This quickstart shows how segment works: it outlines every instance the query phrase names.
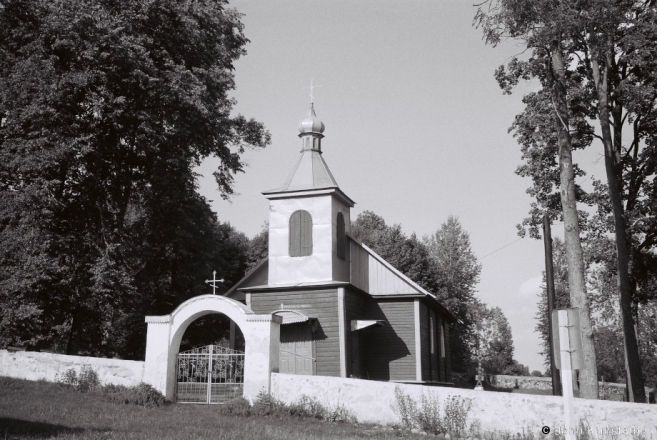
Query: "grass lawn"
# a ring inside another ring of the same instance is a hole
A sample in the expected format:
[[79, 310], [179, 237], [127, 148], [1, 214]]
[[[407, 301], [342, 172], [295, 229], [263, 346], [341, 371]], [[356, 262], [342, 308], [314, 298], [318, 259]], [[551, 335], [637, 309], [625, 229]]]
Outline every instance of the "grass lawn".
[[343, 423], [331, 423], [310, 419], [289, 418], [279, 419], [264, 417], [243, 417], [217, 414], [217, 406], [180, 404], [150, 409], [137, 406], [116, 404], [105, 401], [98, 393], [82, 393], [50, 383], [0, 378], [0, 440], [35, 438], [79, 439], [282, 439], [288, 440], [303, 439], [363, 439], [428, 438], [421, 435], [386, 430], [372, 426]]

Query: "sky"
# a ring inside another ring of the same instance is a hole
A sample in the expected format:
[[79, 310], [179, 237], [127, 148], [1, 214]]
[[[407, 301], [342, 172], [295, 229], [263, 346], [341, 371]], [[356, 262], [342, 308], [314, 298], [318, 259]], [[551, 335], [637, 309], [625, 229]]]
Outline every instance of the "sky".
[[[268, 202], [260, 192], [283, 185], [300, 152], [297, 125], [308, 113], [310, 79], [314, 80], [314, 110], [326, 126], [322, 143], [323, 157], [343, 191], [356, 202], [351, 219], [366, 210], [373, 211], [390, 224], [401, 224], [404, 233], [422, 236], [434, 233], [450, 215], [458, 217], [483, 268], [476, 294], [487, 305], [500, 307], [511, 325], [516, 359], [533, 370], [544, 371], [535, 319], [544, 263], [543, 242], [528, 238], [518, 240], [516, 225], [527, 215], [532, 200], [525, 192], [531, 182], [513, 173], [521, 162], [520, 148], [508, 129], [523, 108], [522, 95], [539, 87], [534, 83], [522, 84], [511, 96], [503, 95], [493, 76], [495, 69], [523, 51], [518, 44], [510, 40], [494, 48], [483, 43], [481, 30], [471, 26], [477, 8], [468, 0], [362, 0], [358, 1], [236, 0], [229, 4], [243, 14], [248, 54], [235, 62], [235, 112], [264, 123], [272, 136], [272, 144], [263, 150], [249, 150], [243, 156], [249, 167], [235, 178], [235, 194], [230, 201], [222, 200], [212, 176], [218, 159], [207, 158], [199, 168], [199, 192], [208, 199], [220, 219], [251, 237], [258, 233], [268, 218]], [[591, 164], [592, 171], [599, 171], [599, 153], [574, 159]], [[553, 236], [562, 236], [563, 224], [554, 224]]]

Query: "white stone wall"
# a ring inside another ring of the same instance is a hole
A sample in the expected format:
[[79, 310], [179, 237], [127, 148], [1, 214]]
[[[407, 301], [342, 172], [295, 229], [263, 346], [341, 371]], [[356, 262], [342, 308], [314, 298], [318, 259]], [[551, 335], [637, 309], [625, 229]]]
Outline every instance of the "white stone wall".
[[83, 366], [89, 366], [97, 373], [102, 384], [113, 384], [129, 386], [137, 385], [142, 381], [144, 369], [144, 361], [135, 361], [55, 354], [35, 352], [11, 352], [7, 350], [0, 350], [0, 376], [31, 380], [41, 380], [54, 381], [57, 374], [61, 375], [72, 368], [79, 372]]
[[[295, 402], [303, 395], [317, 398], [325, 405], [331, 407], [342, 405], [352, 412], [362, 422], [387, 423], [400, 421], [394, 410], [395, 406], [394, 390], [397, 385], [407, 394], [419, 401], [422, 394], [436, 396], [442, 402], [450, 396], [459, 396], [472, 404], [467, 424], [477, 421], [483, 432], [504, 431], [514, 434], [528, 430], [540, 436], [541, 427], [548, 426], [554, 432], [563, 427], [563, 401], [561, 397], [470, 390], [455, 388], [425, 386], [329, 377], [273, 374], [271, 382], [271, 392], [273, 396], [287, 403]], [[632, 439], [631, 430], [644, 429], [645, 439], [657, 438], [657, 405], [575, 399], [576, 418], [592, 429], [597, 430], [593, 438], [609, 438], [610, 429], [620, 429], [620, 439]], [[631, 434], [625, 435], [625, 430]]]

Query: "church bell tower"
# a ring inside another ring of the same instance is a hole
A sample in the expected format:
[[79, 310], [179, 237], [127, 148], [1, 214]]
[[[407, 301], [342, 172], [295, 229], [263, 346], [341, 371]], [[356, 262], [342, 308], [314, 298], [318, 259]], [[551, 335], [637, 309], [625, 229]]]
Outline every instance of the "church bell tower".
[[355, 204], [339, 187], [322, 156], [321, 143], [325, 126], [317, 117], [312, 102], [308, 114], [299, 124], [299, 135], [302, 147], [299, 158], [283, 187], [262, 193], [270, 200], [268, 284], [285, 286], [292, 285], [314, 285], [336, 281], [349, 281], [349, 242], [346, 235], [350, 230], [350, 209]]

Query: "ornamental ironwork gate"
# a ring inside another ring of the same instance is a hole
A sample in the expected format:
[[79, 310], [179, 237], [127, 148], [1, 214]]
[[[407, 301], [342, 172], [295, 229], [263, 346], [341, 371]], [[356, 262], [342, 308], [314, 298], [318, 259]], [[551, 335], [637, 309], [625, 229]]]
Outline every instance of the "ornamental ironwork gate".
[[243, 395], [244, 371], [244, 353], [242, 352], [214, 345], [210, 345], [178, 353], [177, 370], [177, 380], [176, 401], [180, 403], [194, 403], [215, 404], [222, 403]]

